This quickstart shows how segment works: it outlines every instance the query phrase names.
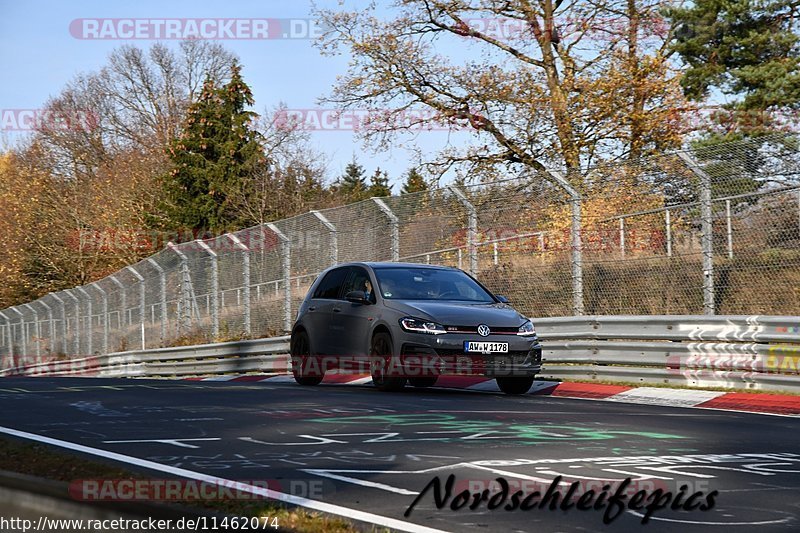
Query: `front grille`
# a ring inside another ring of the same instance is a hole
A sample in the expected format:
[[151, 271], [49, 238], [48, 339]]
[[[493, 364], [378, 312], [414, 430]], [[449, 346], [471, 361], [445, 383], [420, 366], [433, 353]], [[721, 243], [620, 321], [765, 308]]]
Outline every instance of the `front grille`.
[[[460, 333], [477, 334], [477, 326], [444, 326], [448, 333]], [[518, 328], [495, 328], [490, 326], [490, 335], [516, 335], [518, 332]]]

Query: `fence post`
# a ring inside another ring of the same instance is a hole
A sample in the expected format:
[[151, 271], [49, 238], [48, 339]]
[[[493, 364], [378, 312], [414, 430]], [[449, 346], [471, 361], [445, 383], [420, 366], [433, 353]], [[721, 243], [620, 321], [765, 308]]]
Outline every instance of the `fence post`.
[[567, 192], [570, 197], [572, 207], [571, 224], [572, 278], [573, 288], [573, 313], [576, 315], [584, 315], [583, 275], [582, 246], [582, 239], [581, 235], [582, 229], [582, 199], [580, 194], [559, 171], [551, 170], [547, 171], [556, 182], [560, 186]]
[[625, 259], [626, 253], [626, 246], [625, 239], [626, 235], [625, 232], [625, 218], [621, 217], [619, 220], [619, 225], [620, 247], [621, 257]]
[[67, 322], [66, 305], [63, 299], [60, 298], [55, 292], [50, 295], [59, 303], [61, 307], [62, 329], [62, 352], [66, 355], [68, 351], [67, 330]]
[[704, 278], [703, 289], [704, 314], [715, 315], [715, 298], [713, 252], [713, 239], [711, 178], [698, 164], [691, 156], [684, 152], [678, 152], [678, 156], [683, 160], [691, 171], [699, 177], [700, 183], [701, 233], [701, 238], [703, 262], [702, 266]]
[[244, 311], [244, 322], [245, 334], [249, 336], [252, 332], [251, 303], [251, 249], [243, 243], [239, 237], [234, 234], [225, 234], [234, 244], [238, 248], [243, 251], [243, 289]]
[[127, 266], [126, 268], [138, 281], [140, 289], [139, 293], [140, 300], [139, 305], [140, 311], [141, 333], [141, 338], [142, 350], [146, 350], [146, 342], [145, 331], [146, 319], [145, 315], [146, 311], [146, 294], [145, 279], [133, 266]]
[[13, 361], [14, 352], [13, 351], [13, 337], [12, 330], [11, 321], [7, 315], [0, 311], [0, 317], [2, 317], [6, 324], [6, 329], [5, 342], [7, 343], [8, 353], [9, 359]]
[[14, 307], [8, 309], [16, 313], [20, 316], [20, 334], [22, 347], [22, 351], [21, 356], [26, 358], [27, 354], [27, 341], [25, 331], [24, 318], [24, 314]]
[[48, 319], [49, 324], [48, 331], [48, 337], [50, 349], [50, 353], [53, 354], [55, 353], [55, 346], [54, 323], [52, 308], [46, 303], [41, 299], [36, 301], [45, 308]]
[[111, 275], [107, 277], [120, 289], [121, 297], [121, 303], [122, 309], [119, 321], [118, 322], [120, 330], [125, 326], [130, 324], [127, 318], [127, 304], [126, 289], [125, 285], [118, 280], [115, 275]]
[[468, 215], [468, 228], [467, 239], [470, 268], [470, 273], [474, 276], [478, 275], [477, 239], [478, 230], [477, 227], [477, 210], [464, 193], [457, 186], [450, 186], [449, 188], [454, 194], [462, 205], [467, 209]]
[[212, 336], [215, 340], [219, 337], [220, 317], [219, 292], [219, 279], [218, 256], [211, 248], [208, 244], [198, 238], [195, 242], [208, 254], [211, 259], [211, 310]]
[[282, 266], [284, 282], [284, 297], [283, 312], [284, 310], [283, 325], [284, 331], [290, 332], [292, 327], [291, 298], [291, 240], [274, 224], [267, 224], [267, 226], [277, 236], [281, 242], [281, 248]]
[[77, 287], [76, 290], [77, 290], [86, 297], [87, 301], [88, 320], [88, 324], [86, 325], [87, 339], [87, 345], [88, 355], [93, 355], [93, 318], [92, 299], [86, 290], [82, 287]]
[[36, 358], [37, 356], [37, 363], [41, 354], [39, 339], [41, 338], [41, 331], [39, 319], [39, 315], [35, 308], [33, 308], [31, 304], [26, 303], [22, 305], [30, 310], [33, 314], [34, 318], [34, 329], [35, 341], [34, 339]]
[[75, 354], [73, 354], [77, 356], [81, 354], [80, 344], [80, 302], [79, 298], [72, 293], [72, 290], [65, 290], [64, 292], [71, 298], [72, 298], [75, 304], [75, 316], [76, 322], [75, 327], [74, 338]]
[[322, 213], [316, 210], [312, 210], [311, 212], [329, 231], [331, 240], [330, 257], [331, 266], [338, 264], [338, 242], [337, 229]]
[[666, 239], [667, 253], [667, 257], [672, 257], [672, 244], [671, 221], [671, 216], [670, 211], [668, 208], [665, 212]]
[[174, 242], [170, 242], [166, 245], [179, 256], [181, 264], [181, 277], [180, 282], [181, 290], [181, 294], [179, 299], [181, 311], [179, 312], [178, 323], [178, 330], [187, 332], [190, 331], [192, 318], [191, 315], [192, 310], [191, 303], [191, 295], [188, 259], [186, 255], [178, 249]]
[[102, 354], [108, 354], [109, 328], [108, 301], [107, 292], [96, 282], [91, 284], [102, 296], [103, 329], [103, 335]]
[[159, 275], [161, 318], [161, 330], [160, 339], [162, 344], [166, 341], [167, 327], [167, 309], [166, 286], [166, 274], [163, 268], [151, 257], [146, 260], [158, 271]]
[[399, 219], [382, 199], [378, 197], [372, 197], [371, 199], [376, 203], [379, 208], [389, 219], [391, 226], [391, 254], [393, 262], [398, 262], [400, 255]]
[[726, 218], [727, 240], [727, 244], [728, 258], [731, 259], [733, 258], [733, 242], [732, 225], [731, 208], [731, 204], [730, 200], [726, 200]]

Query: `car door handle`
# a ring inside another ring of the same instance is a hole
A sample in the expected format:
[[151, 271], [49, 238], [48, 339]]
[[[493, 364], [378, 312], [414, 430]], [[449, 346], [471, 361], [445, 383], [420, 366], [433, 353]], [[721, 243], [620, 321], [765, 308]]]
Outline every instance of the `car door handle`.
[[316, 310], [316, 306], [312, 306], [308, 308], [308, 310], [309, 312], [314, 311]]
[[337, 313], [341, 312], [341, 308], [334, 307], [332, 310], [333, 312]]

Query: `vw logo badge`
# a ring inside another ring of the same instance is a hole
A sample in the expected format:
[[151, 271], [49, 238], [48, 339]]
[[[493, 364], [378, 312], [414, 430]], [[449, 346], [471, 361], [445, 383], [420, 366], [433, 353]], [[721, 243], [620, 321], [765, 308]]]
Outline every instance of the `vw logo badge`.
[[490, 334], [490, 329], [487, 325], [483, 324], [482, 324], [478, 326], [477, 331], [480, 336], [485, 337], [489, 336]]

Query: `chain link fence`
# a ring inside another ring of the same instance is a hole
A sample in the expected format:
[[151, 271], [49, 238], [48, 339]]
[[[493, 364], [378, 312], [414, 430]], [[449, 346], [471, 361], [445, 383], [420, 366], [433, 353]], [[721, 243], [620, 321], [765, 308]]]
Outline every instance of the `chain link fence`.
[[596, 165], [583, 174], [534, 173], [515, 179], [468, 186], [449, 186], [412, 194], [365, 200], [351, 205], [312, 212], [211, 239], [172, 244], [156, 254], [92, 284], [50, 294], [39, 300], [0, 311], [0, 354], [9, 366], [33, 357], [95, 354], [161, 346], [279, 335], [290, 329], [297, 307], [318, 273], [333, 264], [348, 261], [402, 261], [456, 266], [470, 272], [496, 293], [505, 295], [518, 310], [534, 318], [578, 314], [745, 314], [800, 315], [800, 152], [791, 137], [774, 136], [618, 164]]

